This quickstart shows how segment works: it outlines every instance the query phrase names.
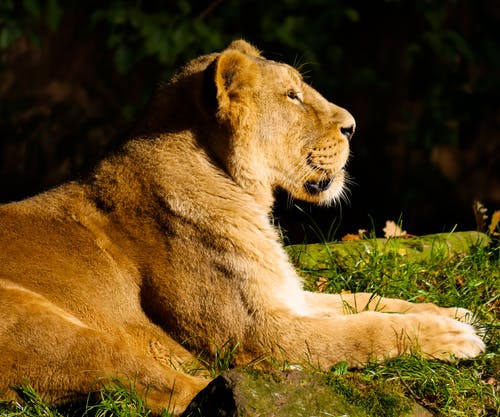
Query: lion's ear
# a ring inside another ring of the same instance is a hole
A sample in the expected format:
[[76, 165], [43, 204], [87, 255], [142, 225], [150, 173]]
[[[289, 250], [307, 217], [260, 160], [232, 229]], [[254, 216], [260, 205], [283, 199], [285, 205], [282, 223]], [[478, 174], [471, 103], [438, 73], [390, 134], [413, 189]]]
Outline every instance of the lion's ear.
[[215, 63], [214, 73], [214, 77], [218, 110], [217, 115], [219, 118], [232, 120], [235, 115], [240, 119], [248, 106], [245, 105], [246, 101], [251, 99], [252, 92], [255, 92], [258, 71], [257, 64], [254, 58], [236, 49], [228, 48], [220, 54]]
[[256, 57], [261, 57], [260, 51], [255, 47], [253, 45], [242, 39], [240, 39], [232, 42], [228, 47], [228, 49], [233, 49], [238, 50], [248, 55]]

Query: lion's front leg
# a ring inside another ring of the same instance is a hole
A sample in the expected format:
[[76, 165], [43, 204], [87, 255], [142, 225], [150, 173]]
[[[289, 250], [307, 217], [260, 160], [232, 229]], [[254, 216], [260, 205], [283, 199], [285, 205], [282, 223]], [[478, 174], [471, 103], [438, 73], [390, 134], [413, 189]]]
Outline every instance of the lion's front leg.
[[316, 364], [325, 369], [341, 361], [346, 361], [351, 366], [362, 366], [371, 360], [384, 360], [411, 352], [421, 352], [425, 357], [449, 360], [456, 358], [473, 358], [485, 350], [485, 345], [473, 326], [445, 316], [429, 313], [390, 314], [372, 311], [366, 311], [359, 313], [326, 317], [302, 317], [283, 313], [276, 322], [269, 339], [279, 350], [280, 355], [289, 361], [302, 363], [306, 361]]
[[320, 315], [341, 314], [348, 314], [359, 313], [365, 311], [375, 311], [387, 313], [400, 313], [404, 314], [429, 313], [445, 316], [467, 323], [471, 323], [475, 320], [473, 313], [466, 309], [457, 307], [447, 308], [443, 308], [431, 303], [414, 303], [403, 300], [382, 297], [372, 293], [334, 294], [330, 294], [306, 292], [305, 294], [309, 306]]

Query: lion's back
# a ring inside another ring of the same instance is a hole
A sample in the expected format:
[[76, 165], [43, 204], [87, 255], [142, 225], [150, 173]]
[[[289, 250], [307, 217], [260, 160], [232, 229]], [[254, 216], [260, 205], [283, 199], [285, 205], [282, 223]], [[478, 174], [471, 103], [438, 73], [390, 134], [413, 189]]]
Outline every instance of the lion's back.
[[122, 292], [130, 295], [131, 271], [116, 263], [108, 253], [111, 243], [97, 226], [93, 231], [90, 225], [79, 222], [78, 214], [82, 209], [81, 199], [73, 197], [71, 189], [62, 187], [44, 194], [25, 200], [0, 206], [0, 280], [37, 293], [65, 309], [72, 311], [82, 311], [84, 316], [89, 316], [88, 312], [94, 310], [96, 318], [115, 308], [113, 301]]

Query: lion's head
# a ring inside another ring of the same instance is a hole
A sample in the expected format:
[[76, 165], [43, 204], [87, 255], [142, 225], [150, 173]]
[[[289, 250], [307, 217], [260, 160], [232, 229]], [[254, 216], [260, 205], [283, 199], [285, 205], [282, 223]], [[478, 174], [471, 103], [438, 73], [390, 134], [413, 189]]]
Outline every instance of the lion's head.
[[230, 173], [236, 181], [243, 184], [257, 181], [273, 187], [281, 187], [295, 198], [317, 203], [327, 204], [340, 196], [345, 180], [345, 167], [349, 154], [349, 141], [355, 131], [355, 120], [348, 111], [329, 102], [305, 82], [299, 72], [290, 66], [263, 58], [255, 48], [243, 41], [236, 41], [218, 56], [214, 64], [218, 107], [217, 118], [223, 123], [228, 123], [234, 133], [223, 151], [219, 149]]
[[[295, 198], [315, 203], [328, 204], [340, 196], [345, 182], [345, 167], [349, 154], [349, 141], [355, 131], [355, 122], [351, 114], [344, 109], [329, 102], [305, 82], [299, 72], [291, 66], [263, 58], [257, 49], [245, 41], [240, 40], [234, 42], [221, 53], [204, 56], [193, 61], [173, 79], [173, 84], [181, 86], [178, 98], [156, 103], [158, 108], [163, 109], [163, 115], [173, 114], [176, 120], [169, 120], [169, 126], [176, 123], [191, 127], [197, 122], [197, 135], [204, 138], [205, 144], [235, 182], [255, 194], [271, 194], [274, 188], [281, 187]], [[179, 109], [193, 93], [195, 102], [183, 110]], [[205, 116], [201, 125], [193, 107], [197, 107]], [[188, 118], [179, 122], [179, 118], [188, 113]], [[165, 107], [172, 103], [174, 107], [166, 111]]]

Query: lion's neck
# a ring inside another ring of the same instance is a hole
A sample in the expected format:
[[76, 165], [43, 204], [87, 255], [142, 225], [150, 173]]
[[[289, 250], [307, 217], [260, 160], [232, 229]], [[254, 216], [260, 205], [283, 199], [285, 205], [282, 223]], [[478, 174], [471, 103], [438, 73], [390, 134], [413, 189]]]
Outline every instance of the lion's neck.
[[158, 205], [176, 206], [181, 210], [188, 210], [202, 217], [205, 212], [209, 216], [221, 209], [226, 217], [232, 213], [238, 218], [240, 210], [257, 213], [265, 219], [270, 215], [274, 201], [273, 190], [269, 185], [258, 181], [243, 173], [237, 176], [237, 180], [215, 163], [196, 142], [190, 132], [176, 135], [169, 135], [168, 139], [160, 137], [152, 140], [141, 139], [130, 142], [121, 155], [107, 159], [100, 165], [91, 181], [91, 186], [98, 201], [105, 207], [116, 212], [122, 212], [129, 216], [137, 213], [143, 216], [155, 215], [159, 209]]
[[269, 214], [271, 213], [274, 202], [274, 197], [272, 188], [267, 184], [265, 184], [257, 180], [248, 179], [241, 181], [240, 186], [245, 192], [253, 198], [256, 203], [260, 206]]

